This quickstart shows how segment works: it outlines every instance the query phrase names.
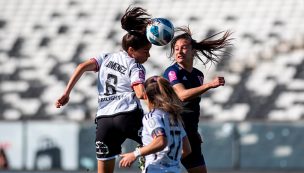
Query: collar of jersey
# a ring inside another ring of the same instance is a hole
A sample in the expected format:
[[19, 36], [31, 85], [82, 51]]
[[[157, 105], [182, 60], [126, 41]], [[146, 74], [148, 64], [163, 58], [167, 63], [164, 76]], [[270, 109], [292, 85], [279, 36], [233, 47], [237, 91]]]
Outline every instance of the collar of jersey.
[[179, 70], [182, 70], [184, 68], [180, 67], [180, 66], [177, 62], [174, 64]]
[[123, 50], [122, 52], [130, 58], [132, 58], [127, 52]]
[[188, 71], [184, 69], [176, 62], [174, 65], [181, 71], [182, 70], [183, 70], [188, 73], [190, 74], [194, 74], [195, 73], [194, 70], [194, 66], [192, 72], [188, 72]]

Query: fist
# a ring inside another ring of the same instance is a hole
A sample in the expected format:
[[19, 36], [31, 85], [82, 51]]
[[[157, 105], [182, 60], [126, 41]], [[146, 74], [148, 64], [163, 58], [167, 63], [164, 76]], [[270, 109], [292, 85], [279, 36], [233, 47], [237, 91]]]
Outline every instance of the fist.
[[224, 77], [217, 77], [210, 83], [210, 87], [212, 88], [216, 88], [220, 86], [224, 86], [225, 82], [225, 81]]

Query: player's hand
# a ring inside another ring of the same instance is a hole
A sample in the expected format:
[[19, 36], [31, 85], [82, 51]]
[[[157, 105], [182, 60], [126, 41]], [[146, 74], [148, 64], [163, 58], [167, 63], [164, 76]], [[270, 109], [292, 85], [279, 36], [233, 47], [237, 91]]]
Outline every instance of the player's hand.
[[69, 95], [67, 94], [63, 94], [56, 102], [55, 104], [56, 108], [60, 108], [60, 106], [63, 106], [69, 102]]
[[224, 86], [225, 82], [225, 81], [224, 77], [216, 77], [213, 81], [209, 83], [209, 84], [211, 88], [216, 88], [220, 86]]
[[134, 152], [130, 152], [132, 153], [128, 153], [120, 155], [121, 158], [122, 156], [122, 159], [119, 164], [120, 169], [122, 166], [125, 167], [131, 167], [131, 166], [136, 160], [136, 156], [135, 158]]

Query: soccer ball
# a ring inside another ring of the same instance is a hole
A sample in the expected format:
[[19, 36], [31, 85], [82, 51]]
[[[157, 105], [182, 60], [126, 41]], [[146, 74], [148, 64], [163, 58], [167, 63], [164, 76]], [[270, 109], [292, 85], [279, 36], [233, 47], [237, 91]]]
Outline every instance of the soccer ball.
[[170, 42], [174, 35], [174, 27], [172, 23], [167, 19], [163, 18], [154, 18], [152, 24], [149, 24], [146, 28], [146, 35], [148, 40], [153, 44], [158, 46], [162, 46], [167, 44]]

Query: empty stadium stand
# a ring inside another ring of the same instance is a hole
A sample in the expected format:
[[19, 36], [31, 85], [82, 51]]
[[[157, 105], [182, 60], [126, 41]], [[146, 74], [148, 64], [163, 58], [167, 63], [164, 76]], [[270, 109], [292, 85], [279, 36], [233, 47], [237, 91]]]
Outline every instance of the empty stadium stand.
[[[161, 17], [168, 18], [176, 26], [188, 25], [194, 33], [194, 38], [198, 40], [224, 30], [231, 30], [235, 39], [234, 46], [226, 50], [234, 56], [222, 55], [221, 62], [217, 65], [208, 64], [204, 66], [197, 62], [196, 67], [202, 70], [205, 75], [205, 83], [210, 82], [215, 76], [224, 76], [227, 84], [223, 87], [210, 90], [202, 95], [201, 108], [201, 119], [208, 121], [233, 121], [256, 120], [279, 121], [295, 121], [304, 120], [304, 0], [298, 0], [192, 0], [188, 1], [176, 0], [163, 1], [159, 0], [148, 1], [138, 0], [29, 0], [0, 0], [0, 120], [32, 120], [64, 119], [78, 121], [94, 119], [97, 108], [97, 74], [93, 72], [86, 72], [74, 88], [69, 104], [60, 109], [56, 109], [54, 104], [63, 92], [71, 75], [79, 64], [102, 53], [115, 52], [121, 50], [121, 39], [126, 32], [121, 28], [120, 19], [127, 7], [132, 4], [146, 8], [153, 17]], [[164, 71], [173, 61], [166, 57], [169, 51], [169, 46], [159, 47], [153, 46], [151, 50], [151, 57], [144, 65], [147, 71], [147, 77], [154, 75], [162, 75]], [[142, 102], [146, 112], [148, 107]]]

